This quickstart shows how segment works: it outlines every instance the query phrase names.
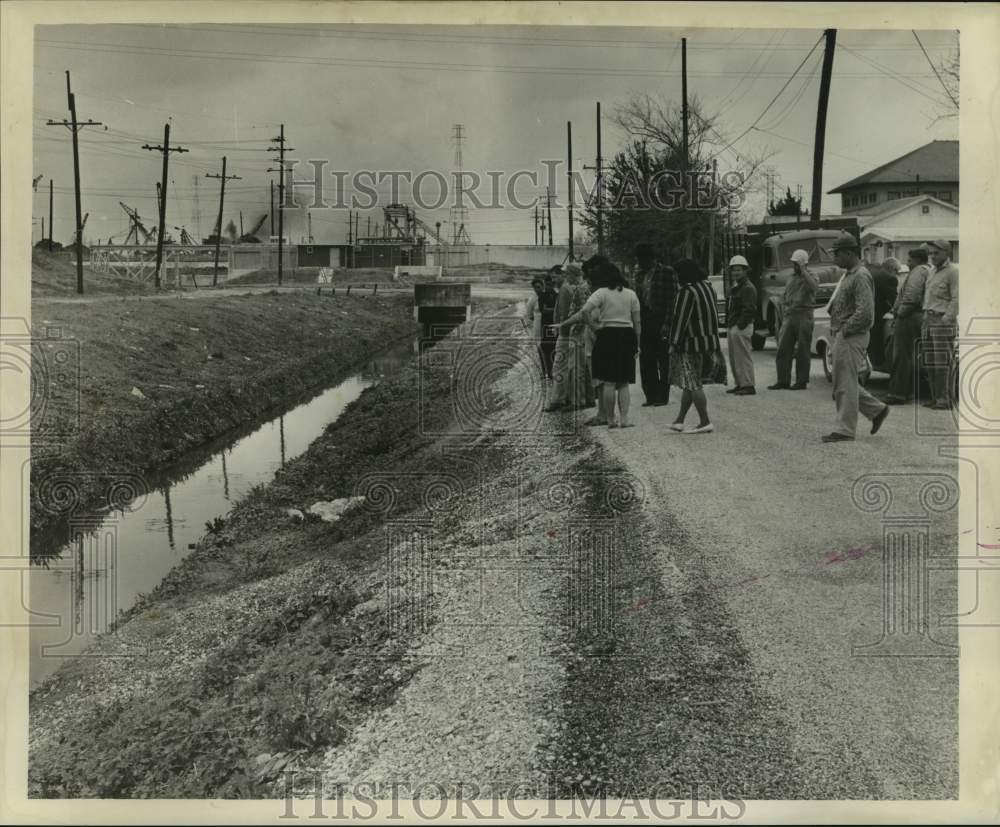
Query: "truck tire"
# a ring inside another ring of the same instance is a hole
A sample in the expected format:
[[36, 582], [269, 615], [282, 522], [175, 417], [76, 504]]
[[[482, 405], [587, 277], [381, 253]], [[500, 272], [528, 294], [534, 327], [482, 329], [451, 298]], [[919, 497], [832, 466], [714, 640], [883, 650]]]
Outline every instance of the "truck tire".
[[766, 335], [759, 334], [755, 332], [751, 337], [751, 346], [754, 351], [758, 351], [763, 350], [766, 342]]

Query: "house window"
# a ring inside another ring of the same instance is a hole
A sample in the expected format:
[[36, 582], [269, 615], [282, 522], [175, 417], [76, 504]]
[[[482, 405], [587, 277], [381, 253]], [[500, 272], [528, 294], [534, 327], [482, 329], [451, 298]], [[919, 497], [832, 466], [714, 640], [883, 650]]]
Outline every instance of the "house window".
[[930, 213], [930, 209], [929, 205], [924, 204], [926, 205], [922, 205], [922, 214], [928, 214]]
[[951, 191], [943, 191], [939, 192], [937, 197], [941, 200], [950, 203], [952, 200], [952, 195]]
[[888, 194], [888, 200], [898, 200], [900, 197], [900, 191], [889, 191]]
[[307, 254], [312, 254], [314, 251], [312, 246], [307, 246]]
[[869, 202], [872, 203], [876, 203], [877, 199], [877, 194], [875, 193], [870, 193], [869, 196]]

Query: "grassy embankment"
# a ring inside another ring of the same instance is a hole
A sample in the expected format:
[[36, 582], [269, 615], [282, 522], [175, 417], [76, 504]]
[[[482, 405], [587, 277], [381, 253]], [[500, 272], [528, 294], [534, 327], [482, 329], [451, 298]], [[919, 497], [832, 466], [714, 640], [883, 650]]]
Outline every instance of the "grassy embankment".
[[[91, 657], [72, 661], [32, 695], [31, 791], [40, 796], [160, 797], [260, 797], [272, 795], [285, 767], [320, 757], [374, 710], [388, 704], [421, 665], [407, 657], [409, 639], [427, 605], [404, 588], [389, 592], [383, 567], [386, 557], [385, 512], [357, 509], [335, 524], [285, 514], [289, 506], [305, 510], [313, 501], [353, 495], [363, 476], [381, 472], [394, 517], [415, 514], [426, 501], [428, 479], [453, 479], [481, 473], [440, 452], [434, 434], [447, 428], [452, 418], [448, 369], [427, 368], [421, 377], [415, 367], [368, 390], [301, 456], [277, 473], [272, 485], [255, 489], [222, 521], [217, 521], [192, 554], [97, 645], [106, 655], [132, 653], [133, 659]], [[485, 405], [500, 405], [499, 396], [483, 388]], [[448, 516], [434, 530], [448, 530]]]
[[[107, 484], [106, 474], [121, 471], [140, 472], [165, 466], [191, 449], [263, 414], [298, 393], [332, 382], [361, 361], [415, 331], [410, 296], [323, 296], [293, 293], [227, 296], [195, 301], [180, 298], [147, 301], [139, 299], [73, 303], [34, 301], [32, 311], [32, 335], [39, 344], [33, 354], [37, 397], [45, 401], [35, 410], [32, 488], [70, 472], [84, 502], [94, 499]], [[35, 530], [53, 517], [32, 497], [32, 525]], [[56, 355], [70, 355], [57, 369]]]
[[[74, 251], [70, 249], [53, 252], [32, 248], [31, 292], [33, 297], [51, 297], [76, 295], [77, 285], [76, 259]], [[107, 275], [95, 272], [86, 263], [87, 255], [85, 252], [84, 281], [85, 295], [140, 295], [154, 292], [153, 285], [113, 275]]]

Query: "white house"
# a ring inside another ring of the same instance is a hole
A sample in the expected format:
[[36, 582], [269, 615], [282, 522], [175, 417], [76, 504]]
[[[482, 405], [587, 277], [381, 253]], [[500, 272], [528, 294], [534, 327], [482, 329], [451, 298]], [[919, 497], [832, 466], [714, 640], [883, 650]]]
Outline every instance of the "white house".
[[887, 202], [882, 210], [858, 217], [861, 225], [861, 240], [863, 258], [870, 263], [879, 263], [892, 256], [905, 264], [908, 251], [928, 241], [943, 238], [952, 242], [952, 260], [959, 261], [959, 207], [927, 194]]

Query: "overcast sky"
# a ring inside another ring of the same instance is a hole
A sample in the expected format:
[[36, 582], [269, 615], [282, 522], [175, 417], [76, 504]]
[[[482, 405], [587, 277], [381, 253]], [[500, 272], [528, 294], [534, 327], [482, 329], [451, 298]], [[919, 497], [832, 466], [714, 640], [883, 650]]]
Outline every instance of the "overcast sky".
[[[608, 116], [633, 93], [654, 93], [680, 101], [680, 37], [688, 37], [689, 94], [699, 96], [707, 113], [718, 113], [721, 132], [732, 141], [754, 123], [823, 34], [817, 30], [536, 27], [316, 26], [38, 26], [34, 70], [34, 174], [43, 176], [33, 201], [33, 216], [48, 218], [48, 178], [55, 179], [55, 239], [68, 243], [73, 226], [72, 157], [68, 130], [44, 122], [67, 118], [65, 72], [70, 69], [79, 117], [107, 125], [81, 131], [83, 210], [90, 213], [85, 238], [124, 238], [129, 224], [118, 202], [137, 208], [149, 227], [155, 224], [155, 185], [161, 174], [161, 155], [141, 149], [142, 143], [161, 144], [164, 123], [171, 122], [171, 142], [191, 151], [172, 155], [167, 224], [209, 235], [218, 211], [218, 181], [203, 176], [220, 171], [222, 154], [228, 156], [228, 172], [243, 177], [227, 184], [225, 219], [250, 224], [268, 209], [270, 142], [283, 122], [292, 159], [329, 159], [329, 170], [438, 170], [448, 175], [453, 165], [452, 125], [464, 124], [464, 167], [485, 177], [487, 171], [537, 170], [544, 188], [542, 159], [566, 159], [566, 121], [573, 121], [574, 167], [595, 163], [595, 101], [604, 111], [604, 156], [610, 156], [624, 141]], [[944, 93], [910, 31], [840, 31], [833, 73], [822, 189], [827, 190], [934, 139], [957, 139], [958, 119], [934, 120], [945, 111]], [[820, 44], [757, 126], [718, 156], [722, 173], [736, 154], [770, 151], [778, 187], [801, 185], [806, 205], [810, 199], [813, 142], [822, 48]], [[532, 213], [509, 209], [472, 210], [468, 228], [474, 242], [533, 243]], [[315, 241], [345, 241], [345, 210], [312, 210]], [[935, 62], [949, 56], [957, 36], [951, 31], [917, 33]], [[554, 211], [555, 241], [566, 239], [566, 213]], [[426, 222], [448, 221], [448, 209], [419, 212]], [[362, 212], [361, 227], [381, 220], [380, 208]], [[297, 215], [288, 221], [294, 241], [306, 231]], [[839, 212], [839, 197], [824, 195], [823, 212]], [[764, 205], [756, 198], [748, 212], [759, 215]], [[565, 175], [557, 181], [565, 197]], [[195, 227], [196, 192], [200, 221]], [[388, 181], [378, 191], [388, 196]]]

